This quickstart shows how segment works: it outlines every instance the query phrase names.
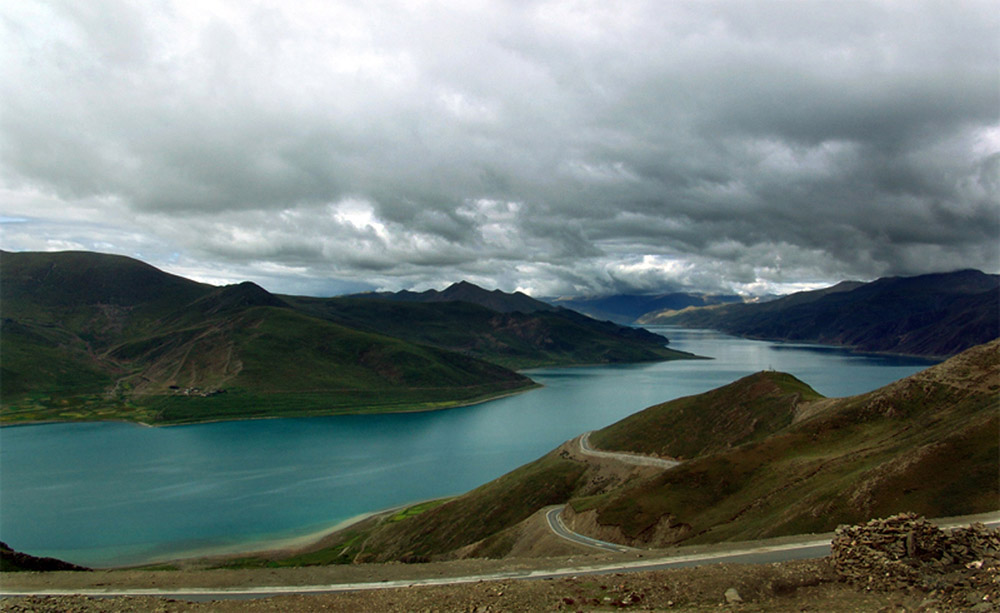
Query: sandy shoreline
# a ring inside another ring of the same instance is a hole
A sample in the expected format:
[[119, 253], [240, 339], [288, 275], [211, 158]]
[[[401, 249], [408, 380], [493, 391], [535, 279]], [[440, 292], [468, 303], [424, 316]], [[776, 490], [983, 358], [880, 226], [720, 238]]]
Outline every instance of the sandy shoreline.
[[140, 569], [144, 567], [190, 563], [197, 560], [249, 556], [270, 552], [299, 550], [317, 543], [327, 536], [368, 518], [388, 511], [384, 510], [357, 515], [326, 527], [297, 536], [277, 537], [266, 537], [222, 545], [214, 545], [195, 548], [190, 550], [153, 557], [148, 561], [139, 564], [99, 566], [95, 567], [104, 570], [127, 569]]
[[452, 497], [439, 497], [408, 502], [400, 505], [359, 514], [310, 532], [296, 536], [255, 539], [238, 543], [197, 548], [184, 552], [155, 557], [144, 563], [119, 566], [108, 566], [94, 567], [102, 570], [131, 569], [140, 569], [144, 567], [164, 565], [184, 565], [200, 561], [254, 556], [275, 553], [291, 553], [320, 544], [323, 540], [336, 533], [373, 517], [395, 513], [404, 509], [436, 500], [446, 499]]

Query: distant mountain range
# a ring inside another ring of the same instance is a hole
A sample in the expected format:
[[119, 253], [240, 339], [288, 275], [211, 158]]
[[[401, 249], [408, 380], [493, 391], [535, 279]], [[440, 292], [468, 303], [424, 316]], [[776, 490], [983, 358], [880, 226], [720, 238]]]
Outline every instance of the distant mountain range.
[[587, 298], [580, 297], [568, 298], [555, 298], [547, 300], [552, 304], [575, 310], [598, 319], [604, 319], [623, 324], [632, 324], [645, 315], [652, 313], [696, 307], [744, 302], [742, 298], [736, 295], [718, 295], [675, 292], [655, 295], [622, 294]]
[[945, 357], [1000, 336], [1000, 277], [973, 270], [907, 277], [888, 277], [868, 283], [846, 282], [821, 290], [796, 293], [770, 302], [755, 304], [735, 304], [647, 314], [638, 320], [643, 324], [664, 324], [713, 329], [744, 337], [841, 345], [862, 351]]
[[[763, 371], [711, 391], [650, 407], [590, 435], [590, 444], [599, 449], [684, 460], [673, 469], [630, 466], [582, 454], [576, 438], [535, 461], [447, 502], [419, 506], [385, 520], [373, 519], [324, 540], [324, 549], [305, 554], [310, 563], [410, 560], [531, 555], [535, 542], [546, 536], [544, 509], [564, 503], [563, 519], [574, 531], [607, 541], [640, 547], [750, 540], [784, 535], [827, 532], [844, 523], [857, 523], [906, 511], [934, 518], [995, 511], [1000, 490], [996, 469], [1000, 462], [1000, 413], [996, 411], [1000, 376], [1000, 340], [972, 348], [943, 363], [867, 394], [828, 400], [790, 374]], [[261, 558], [241, 562], [263, 564], [272, 562]]]
[[413, 342], [433, 345], [484, 359], [513, 368], [553, 365], [634, 362], [693, 356], [666, 349], [667, 338], [641, 328], [621, 326], [608, 321], [596, 320], [569, 309], [553, 306], [519, 293], [507, 294], [497, 290], [487, 291], [463, 280], [442, 291], [383, 293], [374, 293], [324, 299], [285, 297], [288, 301], [301, 311], [360, 330], [376, 331]]
[[350, 295], [346, 298], [371, 298], [391, 301], [428, 303], [463, 302], [479, 305], [501, 313], [509, 313], [514, 312], [531, 313], [539, 311], [553, 311], [557, 308], [545, 302], [531, 298], [522, 292], [506, 293], [499, 290], [488, 291], [466, 281], [460, 281], [441, 291], [431, 290], [416, 292], [405, 290], [397, 292], [376, 292]]
[[322, 299], [275, 295], [250, 282], [218, 288], [179, 277], [126, 257], [83, 252], [27, 253], [1, 252], [0, 283], [4, 295], [0, 333], [0, 417], [4, 422], [87, 419], [122, 419], [152, 423], [177, 423], [220, 419], [381, 411], [424, 410], [474, 402], [534, 386], [532, 380], [510, 369], [530, 366], [673, 359], [693, 356], [666, 349], [667, 339], [657, 334], [595, 321], [565, 309], [517, 310], [537, 306], [528, 296], [489, 292], [463, 282], [440, 294], [454, 299], [430, 304], [379, 296]]

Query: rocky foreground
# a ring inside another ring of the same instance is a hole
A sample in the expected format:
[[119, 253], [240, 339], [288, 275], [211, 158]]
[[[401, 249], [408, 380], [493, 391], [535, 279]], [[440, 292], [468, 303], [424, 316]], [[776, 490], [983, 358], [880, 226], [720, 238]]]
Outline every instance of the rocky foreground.
[[262, 599], [195, 602], [149, 596], [102, 598], [67, 596], [11, 598], [0, 601], [0, 609], [11, 612], [34, 611], [292, 611], [440, 611], [453, 612], [516, 611], [710, 611], [844, 612], [862, 611], [899, 612], [1000, 611], [1000, 531], [975, 524], [946, 533], [915, 515], [903, 514], [861, 525], [840, 527], [833, 539], [831, 556], [824, 559], [764, 565], [725, 564], [667, 571], [583, 575], [550, 580], [486, 581], [463, 585], [401, 588], [337, 594], [280, 596]]
[[841, 579], [863, 590], [884, 593], [902, 590], [925, 596], [917, 610], [1000, 611], [1000, 531], [988, 529], [980, 523], [946, 532], [914, 514], [900, 514], [884, 519], [871, 521], [862, 526], [845, 526], [838, 529], [831, 545], [830, 561], [834, 570]]

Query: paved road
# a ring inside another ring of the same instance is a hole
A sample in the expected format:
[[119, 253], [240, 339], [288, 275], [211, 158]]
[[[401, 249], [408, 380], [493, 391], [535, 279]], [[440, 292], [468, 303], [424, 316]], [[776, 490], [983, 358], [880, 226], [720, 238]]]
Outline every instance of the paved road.
[[[731, 550], [683, 555], [676, 554], [650, 558], [588, 566], [544, 570], [503, 572], [469, 576], [359, 583], [297, 586], [269, 586], [225, 589], [203, 588], [167, 589], [98, 589], [52, 590], [23, 592], [0, 589], [0, 597], [37, 595], [150, 596], [188, 600], [204, 600], [256, 598], [288, 594], [313, 594], [395, 588], [422, 585], [451, 585], [509, 579], [541, 579], [616, 572], [637, 572], [723, 563], [767, 563], [824, 557], [829, 554], [831, 534], [803, 542], [740, 548]], [[956, 519], [950, 522], [937, 524], [943, 529], [968, 524], [969, 520]], [[1000, 517], [993, 516], [988, 519], [976, 518], [991, 528], [1000, 527]]]
[[546, 511], [546, 518], [549, 528], [558, 536], [564, 539], [575, 543], [594, 548], [609, 551], [620, 552], [639, 551], [633, 548], [619, 544], [603, 541], [573, 532], [566, 527], [562, 520], [561, 514], [566, 505], [560, 505], [551, 508]]
[[597, 457], [616, 460], [628, 464], [642, 466], [651, 466], [660, 467], [666, 469], [672, 468], [680, 464], [680, 461], [664, 459], [630, 453], [603, 451], [592, 448], [589, 441], [590, 431], [582, 435], [579, 439], [579, 446], [582, 454]]
[[[665, 469], [673, 468], [682, 462], [630, 453], [604, 451], [595, 449], [590, 444], [589, 437], [592, 432], [586, 432], [579, 437], [579, 450], [582, 455], [612, 460], [627, 464], [639, 466], [650, 466]], [[638, 551], [637, 549], [619, 544], [607, 542], [573, 532], [566, 527], [561, 518], [561, 514], [566, 505], [550, 508], [546, 513], [546, 520], [551, 531], [558, 536], [574, 543], [601, 550], [619, 552]]]
[[588, 566], [529, 571], [523, 570], [458, 577], [443, 577], [426, 579], [337, 584], [296, 586], [268, 586], [235, 588], [129, 589], [103, 588], [67, 590], [37, 590], [24, 592], [0, 589], [0, 597], [29, 596], [62, 596], [75, 595], [98, 596], [150, 596], [195, 601], [256, 598], [292, 594], [318, 594], [419, 586], [448, 585], [515, 579], [542, 579], [616, 572], [634, 572], [693, 566], [724, 562], [767, 563], [785, 560], [821, 557], [829, 553], [829, 540], [810, 543], [756, 548], [714, 553], [672, 556]]

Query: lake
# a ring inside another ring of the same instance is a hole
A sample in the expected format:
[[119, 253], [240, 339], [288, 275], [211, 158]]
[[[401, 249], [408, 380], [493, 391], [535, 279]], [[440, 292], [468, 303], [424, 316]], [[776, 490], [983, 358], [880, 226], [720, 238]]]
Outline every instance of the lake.
[[0, 428], [0, 539], [18, 550], [96, 567], [135, 564], [210, 552], [242, 551], [319, 531], [360, 514], [416, 501], [461, 493], [534, 459], [582, 432], [605, 426], [648, 406], [717, 387], [759, 370], [773, 369], [792, 373], [826, 396], [845, 396], [869, 391], [927, 367], [932, 361], [888, 356], [861, 355], [830, 347], [753, 341], [705, 331], [650, 327], [670, 337], [672, 347], [715, 359], [631, 365], [537, 369], [527, 373], [544, 388], [470, 407], [423, 413], [264, 420], [154, 428], [118, 423], [69, 423]]

